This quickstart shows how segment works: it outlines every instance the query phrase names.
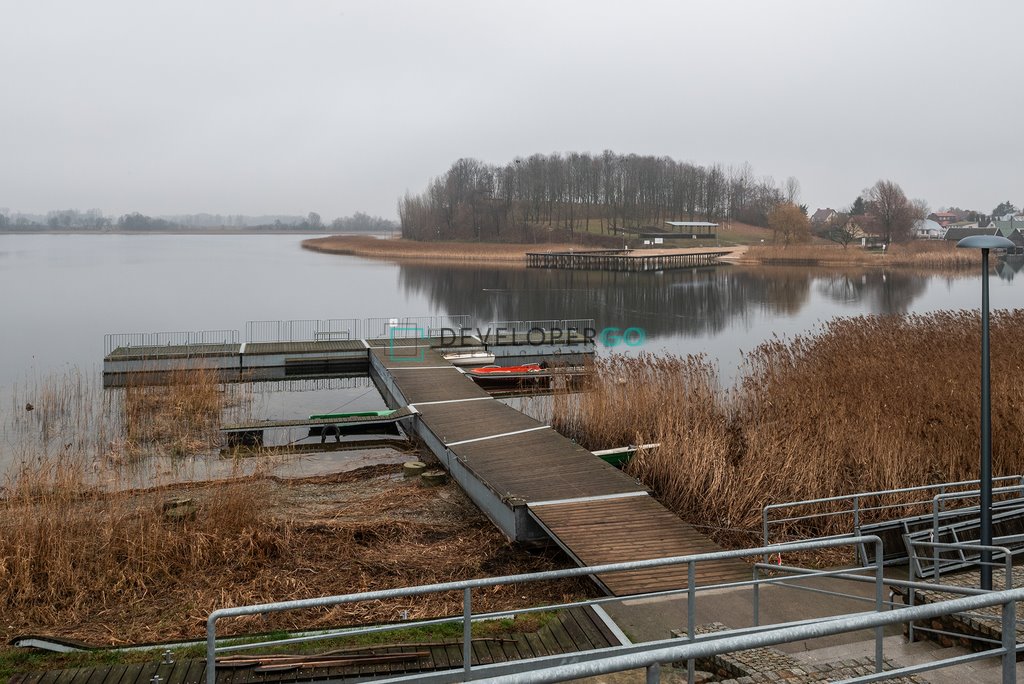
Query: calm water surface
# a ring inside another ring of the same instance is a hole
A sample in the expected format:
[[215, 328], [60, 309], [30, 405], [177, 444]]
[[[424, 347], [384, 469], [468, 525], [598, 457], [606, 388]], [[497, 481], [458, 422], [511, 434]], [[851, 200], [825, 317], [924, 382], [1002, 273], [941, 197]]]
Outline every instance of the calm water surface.
[[[790, 335], [813, 329], [818, 323], [840, 316], [977, 308], [980, 297], [980, 274], [946, 276], [893, 271], [832, 271], [806, 268], [729, 266], [646, 274], [530, 270], [513, 268], [401, 265], [301, 250], [301, 236], [86, 235], [0, 235], [0, 289], [3, 315], [0, 336], [0, 412], [16, 410], [11, 399], [40, 378], [77, 369], [96, 374], [101, 369], [104, 333], [244, 328], [248, 320], [385, 317], [434, 314], [469, 314], [479, 321], [572, 318], [595, 318], [598, 327], [642, 327], [648, 335], [641, 349], [669, 353], [705, 353], [718, 360], [724, 377], [732, 376], [742, 353], [775, 334]], [[324, 391], [267, 393], [261, 412], [278, 417], [295, 417], [346, 406], [351, 411], [384, 407], [373, 387], [352, 383]], [[1024, 289], [1024, 277], [1014, 277], [1021, 264], [999, 264], [991, 280], [993, 308], [1017, 307]]]

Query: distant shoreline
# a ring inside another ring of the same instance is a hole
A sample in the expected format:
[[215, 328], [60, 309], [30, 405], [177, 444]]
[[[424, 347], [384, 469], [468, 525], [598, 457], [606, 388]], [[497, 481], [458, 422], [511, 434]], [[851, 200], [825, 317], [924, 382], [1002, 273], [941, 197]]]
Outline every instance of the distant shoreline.
[[391, 260], [437, 262], [486, 262], [510, 265], [525, 265], [526, 253], [530, 251], [584, 249], [580, 244], [544, 243], [444, 242], [422, 242], [398, 238], [383, 240], [364, 235], [331, 235], [304, 240], [301, 247], [313, 251], [332, 254]]
[[[194, 229], [150, 230], [57, 230], [53, 229], [16, 231], [8, 230], [0, 230], [0, 236], [13, 235], [81, 235], [92, 236], [115, 235], [257, 235], [285, 235], [308, 236], [321, 236], [325, 237], [339, 234], [329, 232], [293, 229], [265, 230], [221, 228], [198, 228]], [[372, 237], [376, 239], [389, 233], [369, 232], [341, 234], [362, 237]]]

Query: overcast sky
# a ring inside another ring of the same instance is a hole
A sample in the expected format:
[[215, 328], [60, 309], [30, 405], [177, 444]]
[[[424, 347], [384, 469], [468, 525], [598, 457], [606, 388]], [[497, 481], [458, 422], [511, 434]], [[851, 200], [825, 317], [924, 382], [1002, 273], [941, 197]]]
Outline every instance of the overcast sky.
[[465, 1], [235, 0], [113, 1], [0, 0], [0, 207], [36, 212], [60, 208], [100, 208], [107, 213], [320, 213], [327, 219], [359, 210], [394, 217], [396, 199], [407, 190], [417, 192], [461, 156], [499, 163], [537, 152], [577, 151], [655, 154], [702, 164], [752, 164], [756, 175], [797, 176], [809, 207], [844, 206], [879, 178], [893, 179], [932, 207], [955, 205], [989, 211], [1002, 200], [1024, 203], [1023, 3], [1013, 0], [984, 2], [827, 0], [726, 2]]

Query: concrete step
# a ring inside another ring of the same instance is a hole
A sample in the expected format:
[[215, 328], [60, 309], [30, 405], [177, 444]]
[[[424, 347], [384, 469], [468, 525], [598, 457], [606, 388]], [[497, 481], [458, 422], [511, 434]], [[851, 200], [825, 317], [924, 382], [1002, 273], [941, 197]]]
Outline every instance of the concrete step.
[[[883, 639], [883, 651], [885, 659], [896, 666], [906, 667], [969, 654], [968, 650], [957, 646], [945, 648], [934, 642], [923, 640], [908, 644], [902, 636], [890, 636]], [[922, 673], [916, 676], [933, 684], [963, 684], [967, 682], [990, 683], [997, 684], [1001, 681], [1001, 662], [997, 657], [968, 663]], [[812, 666], [874, 656], [874, 640], [869, 640], [849, 644], [799, 652], [790, 654], [799, 661]], [[1024, 663], [1017, 663], [1017, 677], [1024, 677]]]

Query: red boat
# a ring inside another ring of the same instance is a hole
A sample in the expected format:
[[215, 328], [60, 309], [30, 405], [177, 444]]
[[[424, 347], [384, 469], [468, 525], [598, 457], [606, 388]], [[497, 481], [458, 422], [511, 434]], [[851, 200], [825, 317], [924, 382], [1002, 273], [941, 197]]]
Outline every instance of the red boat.
[[540, 364], [534, 363], [530, 363], [516, 366], [498, 366], [494, 365], [471, 369], [466, 372], [480, 377], [494, 377], [508, 375], [517, 375], [541, 372], [543, 368]]

